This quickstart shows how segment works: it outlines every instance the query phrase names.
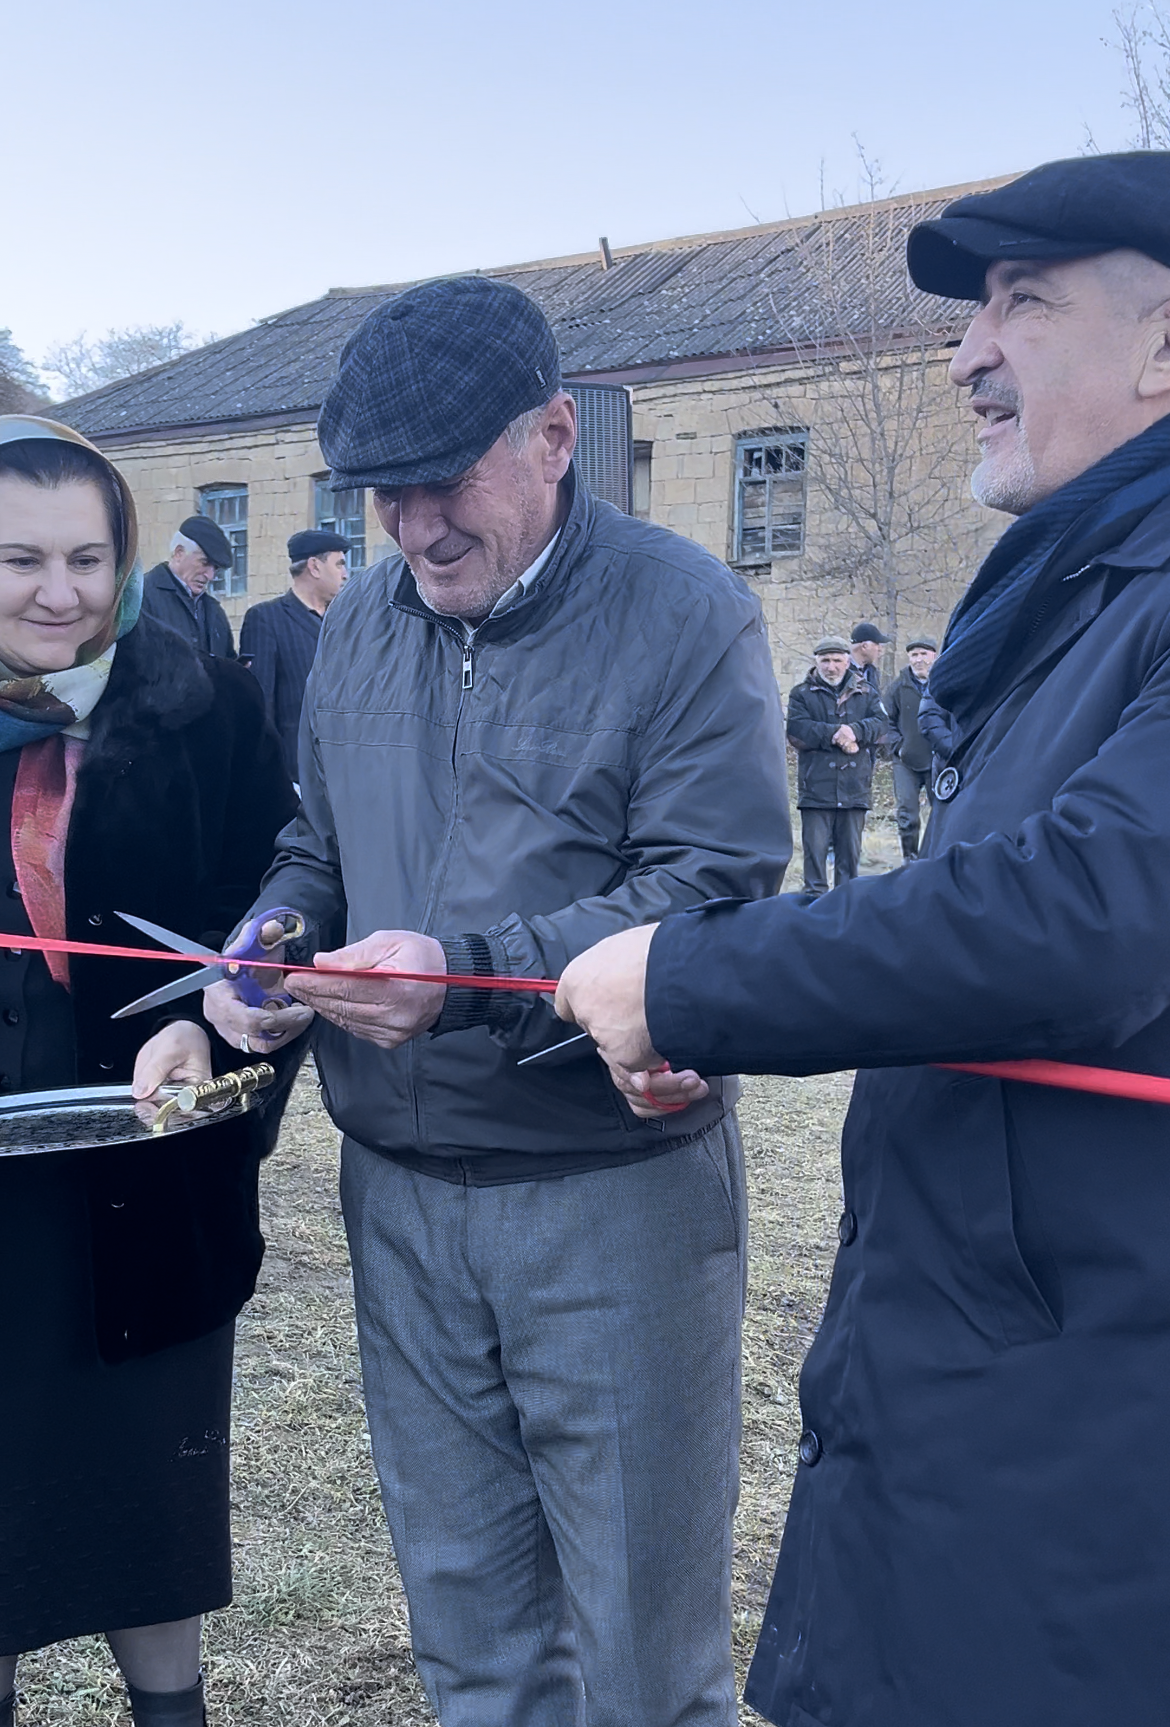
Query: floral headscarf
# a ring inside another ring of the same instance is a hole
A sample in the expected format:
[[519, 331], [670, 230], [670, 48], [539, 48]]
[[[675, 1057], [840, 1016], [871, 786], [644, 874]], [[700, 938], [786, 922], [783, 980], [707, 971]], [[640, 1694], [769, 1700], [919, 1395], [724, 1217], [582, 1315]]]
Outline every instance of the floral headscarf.
[[70, 427], [42, 417], [0, 414], [0, 445], [33, 440], [64, 441], [84, 448], [108, 471], [121, 500], [126, 539], [116, 570], [115, 602], [106, 625], [80, 649], [74, 666], [41, 675], [15, 675], [0, 664], [0, 752], [60, 732], [82, 730], [106, 687], [117, 641], [134, 627], [141, 609], [143, 576], [138, 557], [137, 516], [132, 496], [122, 475], [94, 445]]

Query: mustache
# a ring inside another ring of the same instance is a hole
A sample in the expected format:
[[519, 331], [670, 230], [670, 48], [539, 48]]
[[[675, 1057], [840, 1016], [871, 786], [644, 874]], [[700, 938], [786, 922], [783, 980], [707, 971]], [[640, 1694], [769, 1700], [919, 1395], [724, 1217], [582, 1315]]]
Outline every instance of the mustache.
[[970, 385], [970, 396], [1006, 409], [1019, 417], [1022, 409], [1022, 400], [1018, 391], [1015, 387], [987, 372], [976, 374]]
[[429, 564], [440, 566], [457, 561], [478, 543], [476, 539], [456, 531], [451, 531], [427, 547], [422, 555]]

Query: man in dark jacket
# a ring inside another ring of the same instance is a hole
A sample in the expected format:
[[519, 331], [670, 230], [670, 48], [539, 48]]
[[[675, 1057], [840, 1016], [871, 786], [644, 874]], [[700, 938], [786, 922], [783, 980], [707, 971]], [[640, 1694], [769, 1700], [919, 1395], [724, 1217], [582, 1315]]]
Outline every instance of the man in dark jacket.
[[884, 691], [883, 702], [888, 721], [884, 744], [891, 754], [898, 826], [904, 861], [918, 858], [921, 830], [921, 799], [924, 794], [929, 808], [932, 796], [932, 747], [919, 728], [919, 706], [926, 692], [929, 670], [937, 655], [937, 642], [932, 638], [920, 635], [908, 644], [908, 664]]
[[814, 648], [815, 664], [803, 682], [790, 691], [786, 735], [798, 754], [798, 806], [801, 811], [805, 891], [819, 896], [829, 891], [826, 860], [831, 846], [834, 856], [834, 887], [857, 877], [865, 817], [869, 808], [873, 766], [873, 752], [885, 729], [880, 699], [850, 662], [849, 645], [840, 637], [824, 637]]
[[854, 625], [851, 634], [849, 654], [850, 666], [868, 685], [875, 695], [880, 695], [881, 684], [880, 663], [885, 647], [892, 639], [872, 622], [862, 621]]
[[193, 646], [213, 656], [236, 658], [230, 624], [220, 602], [207, 590], [217, 573], [232, 566], [231, 545], [220, 527], [208, 517], [199, 514], [185, 519], [173, 537], [169, 560], [153, 567], [145, 576], [142, 609], [184, 637]]
[[[933, 1065], [1033, 1057], [1166, 1076], [1170, 1067], [1170, 357], [1170, 154], [1146, 152], [1056, 162], [994, 191], [964, 197], [912, 232], [908, 263], [920, 289], [982, 301], [951, 366], [981, 423], [975, 495], [1018, 518], [989, 556], [952, 621], [929, 685], [957, 729], [920, 862], [807, 907], [796, 898], [702, 909], [615, 939], [567, 968], [561, 1008], [596, 1035], [626, 1086], [661, 1053], [675, 1065], [805, 1073], [861, 1068], [843, 1141], [845, 1209], [828, 1309], [802, 1375], [800, 1464], [775, 1582], [748, 1683], [747, 1700], [781, 1727], [1163, 1727], [1170, 1539], [1170, 1116], [1164, 1107]], [[849, 987], [826, 986], [845, 964]]]
[[[530, 1067], [518, 1063], [564, 1042], [564, 1031], [541, 995], [426, 982], [297, 978], [289, 987], [319, 1012], [316, 1050], [331, 1116], [345, 1132], [342, 1179], [373, 1448], [410, 1609], [415, 1660], [444, 1727], [524, 1722], [529, 1727], [733, 1727], [737, 1715], [730, 1651], [730, 1571], [743, 1261], [743, 1180], [729, 1082], [675, 1076], [680, 1113], [648, 1122], [619, 1100], [593, 1050], [576, 1045]], [[350, 580], [328, 611], [306, 693], [300, 757], [302, 812], [286, 832], [258, 908], [293, 905], [318, 929], [344, 910], [351, 942], [332, 961], [436, 975], [549, 977], [601, 935], [719, 895], [753, 898], [775, 892], [790, 849], [779, 703], [758, 603], [744, 584], [694, 544], [591, 499], [571, 468], [576, 420], [548, 323], [515, 287], [479, 277], [424, 285], [377, 309], [348, 342], [318, 430], [337, 487], [373, 487], [378, 518], [403, 551]], [[217, 1023], [259, 1051], [277, 1046], [284, 1016], [242, 1008], [228, 988], [207, 995]]]
[[268, 714], [281, 740], [286, 770], [294, 783], [299, 783], [297, 756], [299, 726], [305, 686], [317, 648], [322, 619], [346, 579], [349, 541], [331, 530], [302, 530], [287, 540], [291, 585], [281, 597], [252, 606], [244, 617], [240, 634], [240, 655], [263, 689]]

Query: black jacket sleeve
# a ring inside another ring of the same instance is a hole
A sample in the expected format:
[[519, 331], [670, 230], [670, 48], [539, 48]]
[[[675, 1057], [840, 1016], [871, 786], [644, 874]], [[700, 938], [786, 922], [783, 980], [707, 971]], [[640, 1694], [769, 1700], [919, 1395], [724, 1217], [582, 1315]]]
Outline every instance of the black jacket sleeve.
[[900, 711], [902, 697], [905, 692], [905, 686], [899, 677], [888, 685], [882, 697], [882, 701], [888, 721], [885, 737], [885, 746], [890, 758], [896, 758], [901, 750], [903, 739]]
[[239, 653], [260, 686], [269, 720], [275, 724], [275, 705], [277, 660], [275, 635], [267, 612], [260, 607], [253, 607], [246, 614], [241, 625]]
[[838, 717], [828, 721], [820, 720], [812, 711], [808, 685], [802, 682], [790, 692], [787, 722], [787, 740], [798, 750], [830, 750], [834, 748], [832, 738], [843, 722]]
[[[663, 922], [651, 946], [646, 1004], [653, 1044], [673, 1065], [708, 1072], [755, 1071], [797, 1075], [854, 1068], [1046, 1056], [1122, 1044], [1170, 1007], [1170, 923], [1165, 914], [1166, 859], [1170, 854], [1170, 802], [1164, 795], [1161, 766], [1170, 756], [1170, 654], [1159, 663], [1101, 751], [1068, 779], [1052, 801], [1013, 832], [992, 832], [977, 844], [961, 843], [902, 872], [862, 879], [811, 904], [796, 895], [686, 913]], [[840, 957], [849, 955], [849, 988], [841, 988]]]

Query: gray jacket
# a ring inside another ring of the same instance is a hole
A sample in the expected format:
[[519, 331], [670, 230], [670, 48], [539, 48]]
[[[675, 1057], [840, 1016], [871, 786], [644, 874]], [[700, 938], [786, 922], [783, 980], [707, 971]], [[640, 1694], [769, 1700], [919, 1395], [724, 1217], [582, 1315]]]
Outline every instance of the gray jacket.
[[[556, 551], [525, 598], [465, 639], [462, 624], [429, 611], [401, 557], [382, 561], [348, 583], [329, 609], [306, 693], [300, 743], [302, 812], [284, 831], [258, 907], [288, 903], [321, 928], [344, 907], [351, 942], [381, 928], [418, 930], [446, 939], [450, 970], [557, 976], [569, 959], [606, 935], [718, 896], [761, 897], [775, 893], [791, 851], [780, 708], [759, 604], [742, 581], [693, 543], [622, 514], [578, 485]], [[569, 1036], [544, 997], [452, 990], [436, 1033], [389, 1053], [321, 1021], [316, 1046], [331, 1117], [358, 1141], [404, 1160], [518, 1153], [588, 1155], [587, 1167], [663, 1149], [663, 1135], [690, 1135], [720, 1117], [732, 1091], [714, 1083], [710, 1100], [660, 1124], [642, 1124], [625, 1106], [595, 1054], [565, 1065], [517, 1069], [517, 1059]]]

